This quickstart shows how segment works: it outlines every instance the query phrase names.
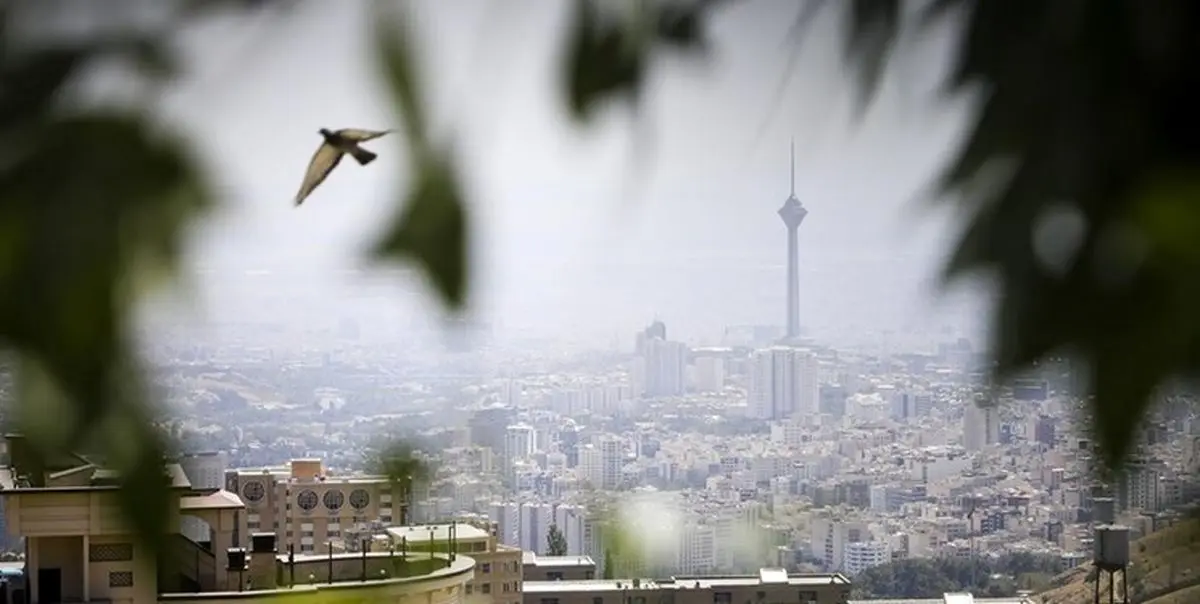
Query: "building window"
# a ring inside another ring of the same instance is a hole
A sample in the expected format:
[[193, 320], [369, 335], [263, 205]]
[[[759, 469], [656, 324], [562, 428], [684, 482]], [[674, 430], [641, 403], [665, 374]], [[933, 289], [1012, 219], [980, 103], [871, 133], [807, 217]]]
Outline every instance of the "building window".
[[594, 571], [590, 570], [586, 571], [585, 572], [585, 579], [588, 580], [592, 580], [595, 578], [594, 575]]
[[603, 604], [603, 597], [593, 597], [592, 600], [592, 604]]
[[484, 583], [481, 587], [481, 592], [484, 594], [490, 594], [491, 592], [491, 584], [489, 583]]
[[799, 598], [800, 602], [804, 603], [813, 602], [817, 602], [818, 600], [817, 592], [813, 591], [799, 591]]
[[540, 598], [540, 604], [559, 604], [559, 598]]
[[114, 571], [109, 573], [109, 587], [133, 587], [133, 571]]
[[465, 587], [465, 592], [467, 595], [471, 595], [473, 593], [474, 589], [474, 585], [471, 583], [467, 583]]
[[489, 563], [485, 563], [481, 564], [481, 571], [485, 574], [490, 574], [491, 572], [491, 564]]
[[510, 590], [510, 586], [509, 582], [504, 582], [502, 586], [502, 591], [507, 594]]
[[713, 604], [732, 604], [732, 596], [731, 592], [715, 592], [713, 595]]
[[561, 581], [563, 578], [563, 573], [556, 571], [547, 572], [547, 580], [554, 581]]
[[129, 561], [133, 560], [133, 548], [132, 544], [126, 543], [99, 543], [99, 544], [89, 544], [89, 562], [106, 562]]

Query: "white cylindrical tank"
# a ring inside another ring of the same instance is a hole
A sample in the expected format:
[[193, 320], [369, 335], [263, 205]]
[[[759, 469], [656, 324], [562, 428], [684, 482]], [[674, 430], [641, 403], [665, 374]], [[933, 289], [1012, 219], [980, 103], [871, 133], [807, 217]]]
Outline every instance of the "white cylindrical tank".
[[1095, 527], [1094, 550], [1094, 561], [1097, 566], [1106, 569], [1116, 569], [1128, 566], [1130, 557], [1129, 527], [1109, 524]]

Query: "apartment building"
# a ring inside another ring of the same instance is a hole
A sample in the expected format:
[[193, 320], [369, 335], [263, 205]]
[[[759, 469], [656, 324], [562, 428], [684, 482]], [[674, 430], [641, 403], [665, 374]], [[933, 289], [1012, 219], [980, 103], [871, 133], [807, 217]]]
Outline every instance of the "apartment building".
[[[393, 494], [391, 482], [384, 476], [334, 476], [327, 474], [321, 459], [295, 459], [283, 468], [233, 469], [226, 471], [226, 490], [238, 494], [245, 505], [246, 525], [249, 532], [274, 532], [281, 550], [288, 551], [291, 547], [297, 554], [308, 554], [355, 550], [360, 539], [385, 527], [405, 522], [407, 505], [398, 494]], [[248, 542], [248, 534], [235, 534], [235, 542], [244, 547]]]
[[524, 588], [524, 604], [741, 604], [748, 602], [759, 604], [845, 604], [850, 597], [851, 585], [846, 576], [837, 573], [789, 575], [785, 569], [763, 568], [757, 575], [726, 576], [676, 577], [668, 579], [641, 579], [562, 581], [526, 581]]
[[472, 558], [476, 561], [474, 577], [465, 587], [466, 600], [467, 604], [521, 604], [523, 587], [523, 562], [521, 549], [499, 543], [495, 523], [456, 523], [395, 527], [386, 530], [393, 548], [409, 552], [445, 552], [454, 551]]
[[[220, 489], [195, 490], [179, 464], [164, 464], [170, 483], [173, 534], [167, 535], [157, 558], [137, 540], [118, 507], [118, 475], [77, 454], [35, 463], [21, 436], [8, 436], [6, 452], [0, 459], [0, 494], [9, 533], [25, 541], [25, 560], [0, 566], [0, 595], [4, 603], [53, 604], [64, 602], [106, 602], [126, 604], [203, 604], [232, 599], [244, 604], [286, 601], [290, 604], [321, 604], [333, 597], [361, 601], [418, 601], [430, 604], [462, 604], [468, 582], [474, 578], [476, 563], [471, 556], [420, 552], [398, 555], [394, 552], [312, 555], [286, 555], [276, 547], [275, 533], [250, 533], [251, 551], [235, 545], [234, 533], [247, 534], [244, 504], [236, 494]], [[179, 531], [184, 517], [200, 519], [209, 529], [206, 543], [197, 543]]]
[[537, 581], [590, 580], [596, 578], [597, 565], [591, 557], [582, 555], [574, 556], [539, 556], [533, 552], [525, 551], [523, 555], [523, 581]]

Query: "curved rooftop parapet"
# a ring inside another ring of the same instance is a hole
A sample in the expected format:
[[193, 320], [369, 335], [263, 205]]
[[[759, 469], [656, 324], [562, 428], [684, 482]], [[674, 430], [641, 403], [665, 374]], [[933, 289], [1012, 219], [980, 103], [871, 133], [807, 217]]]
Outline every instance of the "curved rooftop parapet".
[[[363, 554], [359, 553], [296, 557], [294, 564], [295, 585], [288, 586], [292, 572], [286, 556], [277, 556], [276, 567], [282, 586], [270, 589], [248, 589], [241, 591], [217, 591], [159, 594], [158, 601], [163, 604], [198, 604], [212, 602], [248, 602], [257, 601], [286, 602], [290, 604], [336, 604], [341, 602], [394, 601], [416, 596], [433, 604], [458, 604], [464, 600], [465, 586], [474, 576], [475, 560], [467, 556], [457, 554], [453, 560], [442, 554], [426, 555], [417, 560], [402, 561], [387, 552]], [[390, 576], [389, 569], [408, 569], [404, 576]], [[395, 566], [398, 561], [405, 562], [406, 566]], [[334, 581], [329, 581], [330, 570]]]

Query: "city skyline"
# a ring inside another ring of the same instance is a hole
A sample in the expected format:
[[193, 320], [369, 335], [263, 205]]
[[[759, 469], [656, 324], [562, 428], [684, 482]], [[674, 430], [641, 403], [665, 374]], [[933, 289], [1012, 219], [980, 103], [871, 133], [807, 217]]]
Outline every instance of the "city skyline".
[[[838, 43], [831, 16], [822, 18], [797, 62], [797, 77], [777, 102], [805, 110], [769, 112], [787, 61], [782, 49], [791, 10], [769, 3], [743, 3], [716, 18], [714, 37], [723, 57], [696, 78], [687, 70], [664, 64], [653, 103], [636, 116], [613, 113], [588, 130], [573, 129], [558, 113], [551, 70], [539, 58], [551, 54], [554, 40], [537, 38], [530, 47], [508, 43], [534, 31], [552, 31], [567, 16], [564, 7], [548, 3], [494, 28], [480, 41], [471, 24], [484, 16], [482, 2], [419, 5], [421, 59], [444, 78], [429, 91], [437, 120], [453, 130], [466, 169], [464, 177], [477, 216], [475, 313], [504, 339], [569, 337], [602, 346], [657, 313], [671, 322], [682, 340], [716, 343], [725, 325], [775, 324], [788, 300], [780, 282], [778, 216], [771, 216], [781, 180], [779, 149], [795, 135], [797, 198], [821, 200], [820, 229], [810, 229], [797, 243], [804, 292], [796, 301], [806, 329], [827, 341], [870, 340], [883, 330], [939, 329], [942, 322], [965, 334], [980, 335], [977, 291], [935, 297], [934, 277], [952, 228], [947, 215], [916, 214], [907, 203], [925, 187], [943, 153], [953, 145], [966, 112], [953, 103], [927, 107], [913, 100], [931, 92], [950, 34], [936, 31], [894, 69], [920, 59], [922, 71], [888, 76], [873, 109], [855, 126], [846, 103], [851, 89], [828, 59]], [[433, 324], [439, 313], [423, 280], [407, 272], [346, 274], [349, 269], [367, 269], [357, 256], [407, 175], [392, 169], [353, 171], [322, 186], [327, 202], [298, 213], [287, 202], [310, 151], [312, 129], [341, 122], [392, 127], [390, 107], [379, 96], [340, 91], [375, 91], [371, 57], [356, 34], [368, 14], [359, 4], [339, 9], [306, 2], [278, 21], [269, 45], [259, 39], [253, 20], [187, 31], [181, 44], [196, 73], [165, 92], [163, 109], [197, 135], [201, 154], [220, 177], [226, 206], [198, 230], [184, 258], [193, 289], [160, 313], [209, 323], [266, 311], [261, 291], [233, 289], [223, 282], [253, 269], [288, 273], [296, 286], [287, 306], [297, 321], [319, 321], [354, 298], [378, 298], [361, 313], [368, 316], [402, 310]], [[632, 119], [652, 124], [656, 142], [637, 171], [623, 157], [637, 140]], [[454, 92], [465, 82], [497, 86], [487, 102]], [[311, 38], [320, 35], [328, 41], [320, 60], [309, 60]], [[292, 98], [286, 118], [273, 109], [277, 98]], [[244, 136], [262, 141], [262, 150], [245, 153]], [[238, 49], [254, 49], [252, 61], [234, 61]], [[314, 75], [294, 79], [302, 65]], [[506, 84], [488, 74], [511, 73]]]

